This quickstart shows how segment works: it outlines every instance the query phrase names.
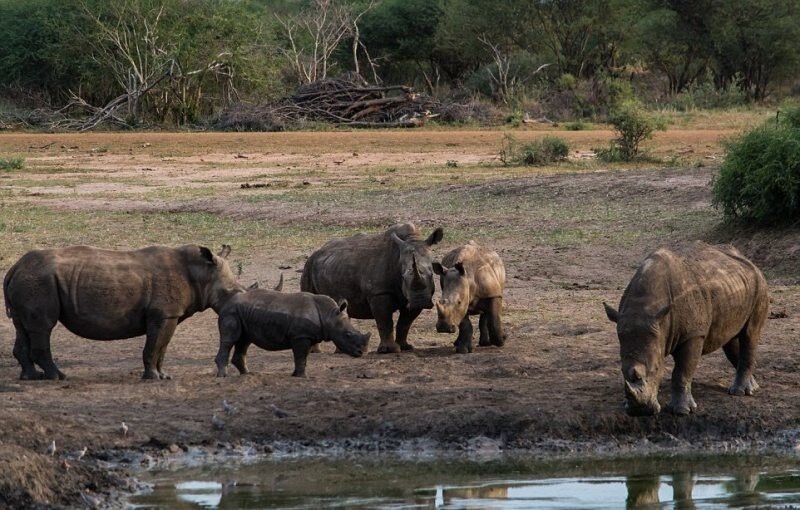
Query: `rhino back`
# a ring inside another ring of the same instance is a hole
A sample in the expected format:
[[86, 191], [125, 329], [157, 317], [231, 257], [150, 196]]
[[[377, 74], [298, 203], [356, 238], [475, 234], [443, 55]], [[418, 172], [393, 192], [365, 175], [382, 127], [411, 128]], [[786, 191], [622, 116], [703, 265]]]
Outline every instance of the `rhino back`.
[[300, 338], [322, 339], [322, 329], [320, 317], [314, 300], [316, 296], [307, 292], [287, 293], [264, 289], [254, 289], [236, 295], [229, 300], [220, 313], [220, 323], [226, 316], [234, 315], [238, 318], [245, 336], [248, 340], [263, 348], [277, 350], [291, 348], [291, 339]]
[[[154, 247], [133, 251], [120, 251], [104, 250], [86, 246], [75, 246], [66, 248], [32, 251], [22, 257], [16, 266], [14, 277], [10, 283], [12, 298], [21, 306], [46, 308], [57, 298], [57, 309], [52, 320], [59, 320], [74, 333], [90, 339], [110, 339], [127, 338], [144, 334], [146, 315], [156, 312], [166, 317], [183, 317], [192, 300], [192, 288], [188, 281], [182, 255], [175, 249], [164, 247]], [[28, 294], [24, 298], [19, 293]]]
[[624, 293], [619, 313], [644, 312], [652, 313], [668, 304], [670, 305], [669, 317], [673, 324], [672, 330], [683, 337], [706, 336], [706, 347], [703, 353], [715, 350], [739, 333], [751, 316], [759, 310], [765, 310], [768, 301], [766, 280], [758, 268], [733, 248], [710, 246], [704, 243], [696, 243], [674, 250], [659, 249], [645, 259]]
[[373, 319], [368, 297], [386, 293], [402, 299], [400, 276], [401, 269], [390, 237], [393, 232], [403, 240], [416, 239], [418, 232], [411, 224], [395, 225], [386, 232], [374, 234], [358, 234], [350, 237], [331, 240], [313, 253], [306, 262], [301, 280], [301, 290], [329, 296], [336, 300], [347, 299], [349, 303], [348, 312], [351, 317], [363, 319]]
[[502, 297], [506, 281], [506, 275], [504, 265], [498, 254], [494, 251], [479, 245], [472, 240], [466, 245], [456, 248], [443, 257], [442, 264], [447, 267], [453, 267], [456, 263], [461, 262], [466, 270], [466, 274], [470, 281], [470, 289], [473, 299], [481, 299], [497, 297]]

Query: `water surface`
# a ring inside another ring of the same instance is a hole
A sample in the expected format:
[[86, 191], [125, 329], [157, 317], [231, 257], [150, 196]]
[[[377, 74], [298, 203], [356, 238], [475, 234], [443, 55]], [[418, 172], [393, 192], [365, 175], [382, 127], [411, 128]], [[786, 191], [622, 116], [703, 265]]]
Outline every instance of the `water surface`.
[[464, 460], [412, 461], [378, 457], [343, 460], [314, 460], [304, 459], [269, 461], [256, 464], [154, 473], [149, 481], [155, 485], [152, 493], [134, 498], [133, 504], [142, 508], [206, 508], [367, 509], [535, 509], [674, 508], [678, 509], [800, 505], [800, 459], [728, 455], [719, 457], [637, 458], [607, 461], [544, 461], [519, 457], [497, 458], [487, 461]]

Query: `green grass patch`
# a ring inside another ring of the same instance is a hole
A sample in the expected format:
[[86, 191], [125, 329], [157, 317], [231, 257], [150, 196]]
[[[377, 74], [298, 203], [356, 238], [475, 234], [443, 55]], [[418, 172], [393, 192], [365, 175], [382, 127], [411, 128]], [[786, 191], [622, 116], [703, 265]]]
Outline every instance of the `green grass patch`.
[[5, 171], [20, 170], [25, 167], [25, 159], [21, 157], [0, 157], [0, 170]]

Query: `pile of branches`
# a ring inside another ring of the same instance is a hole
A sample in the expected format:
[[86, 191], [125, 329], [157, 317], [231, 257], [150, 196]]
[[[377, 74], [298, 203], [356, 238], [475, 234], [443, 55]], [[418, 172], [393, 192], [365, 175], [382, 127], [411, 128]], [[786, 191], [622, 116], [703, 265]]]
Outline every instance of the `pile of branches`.
[[370, 85], [359, 75], [351, 73], [340, 77], [321, 80], [301, 87], [292, 96], [268, 105], [253, 107], [236, 106], [223, 112], [220, 116], [218, 123], [221, 128], [241, 130], [265, 125], [275, 127], [302, 121], [317, 121], [359, 127], [414, 127], [422, 125], [426, 119], [437, 116], [431, 113], [436, 104], [426, 95], [415, 93], [411, 87], [400, 85], [382, 86]]

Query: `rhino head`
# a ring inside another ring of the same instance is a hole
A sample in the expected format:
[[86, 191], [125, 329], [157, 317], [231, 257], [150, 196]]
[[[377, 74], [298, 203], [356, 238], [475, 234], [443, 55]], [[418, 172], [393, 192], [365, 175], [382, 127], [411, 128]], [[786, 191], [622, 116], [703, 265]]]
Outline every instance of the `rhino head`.
[[228, 245], [223, 245], [221, 251], [215, 256], [208, 247], [199, 247], [202, 264], [194, 269], [202, 274], [196, 275], [195, 281], [203, 283], [202, 289], [203, 299], [206, 307], [210, 307], [217, 313], [234, 294], [245, 291], [245, 287], [239, 282], [229, 266], [227, 258], [232, 248]]
[[370, 333], [363, 334], [356, 330], [352, 324], [346, 311], [348, 305], [347, 300], [341, 300], [334, 308], [331, 314], [327, 317], [325, 327], [328, 336], [340, 351], [355, 357], [360, 357], [366, 349], [371, 335]]
[[458, 326], [467, 314], [470, 301], [470, 286], [463, 263], [457, 262], [452, 268], [448, 268], [437, 262], [432, 264], [434, 273], [440, 276], [440, 281], [442, 292], [442, 297], [436, 304], [438, 318], [436, 326], [437, 333], [455, 333]]
[[399, 261], [402, 278], [402, 292], [407, 301], [407, 308], [411, 310], [418, 309], [430, 309], [434, 307], [432, 299], [435, 290], [432, 265], [430, 254], [430, 247], [443, 239], [443, 232], [442, 228], [437, 228], [425, 241], [413, 239], [404, 240], [392, 233], [391, 238], [399, 252]]
[[619, 342], [622, 371], [624, 381], [625, 411], [632, 416], [656, 415], [660, 410], [658, 391], [663, 374], [664, 346], [663, 318], [669, 313], [669, 304], [654, 312], [649, 312], [643, 307], [628, 307], [634, 310], [622, 313], [603, 303], [609, 320], [616, 323]]

